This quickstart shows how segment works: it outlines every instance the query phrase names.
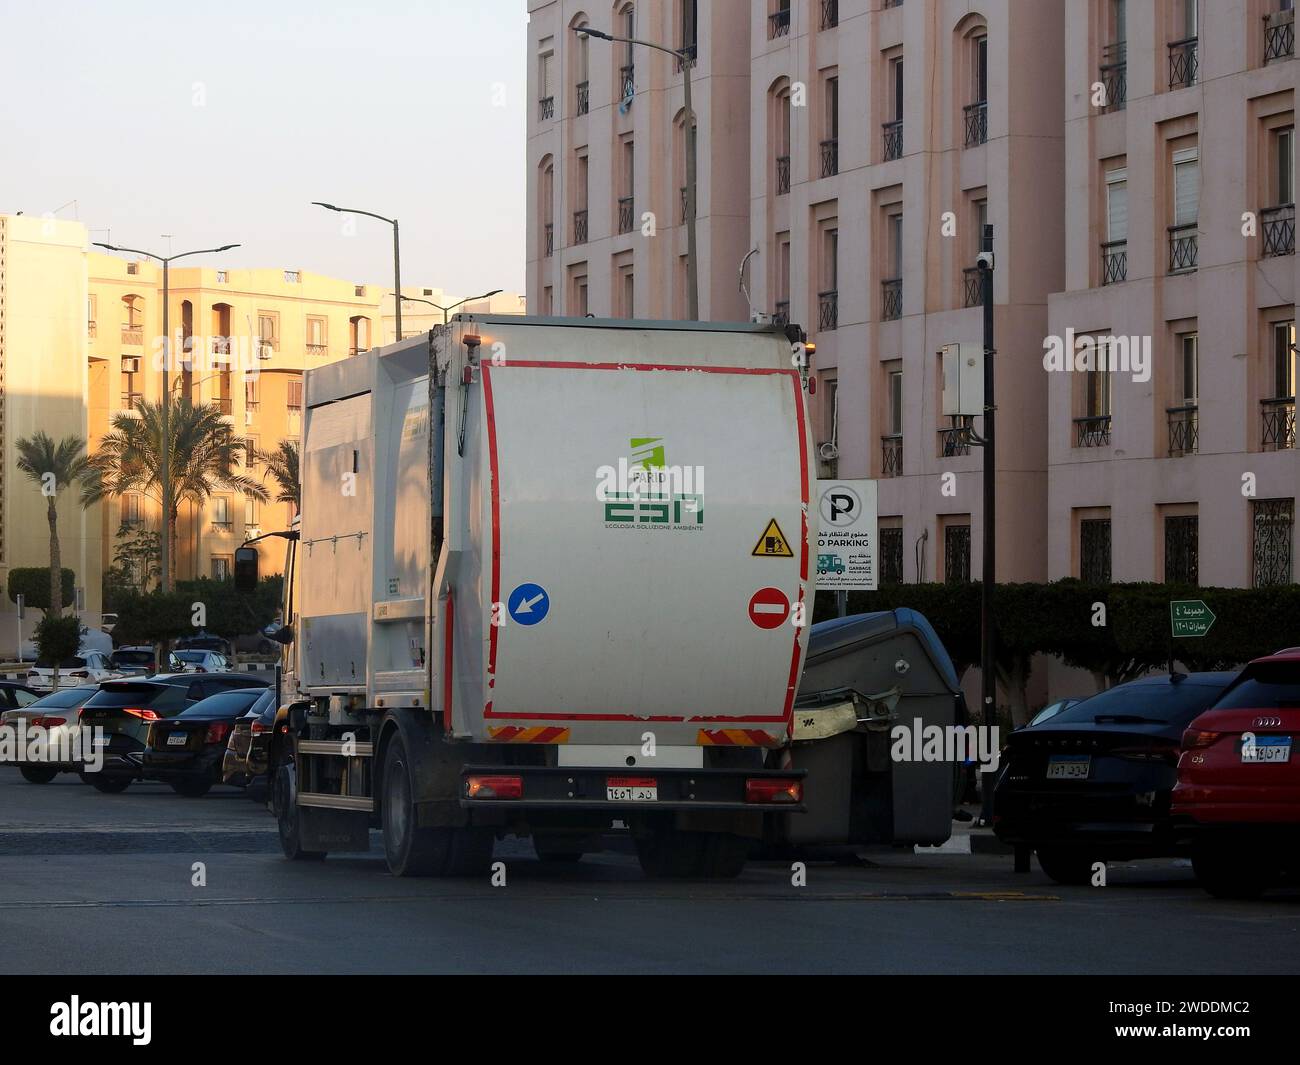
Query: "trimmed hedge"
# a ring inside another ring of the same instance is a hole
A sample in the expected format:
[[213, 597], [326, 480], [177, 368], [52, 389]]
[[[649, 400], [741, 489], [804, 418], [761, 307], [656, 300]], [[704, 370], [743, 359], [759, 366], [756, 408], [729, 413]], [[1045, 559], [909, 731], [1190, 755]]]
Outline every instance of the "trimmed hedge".
[[[18, 594], [25, 595], [25, 607], [46, 610], [50, 607], [50, 567], [22, 567], [11, 570], [8, 575], [7, 584], [7, 593], [10, 601], [16, 604]], [[72, 569], [64, 567], [61, 571], [61, 587], [63, 604], [65, 608], [74, 602], [75, 594], [75, 575]]]

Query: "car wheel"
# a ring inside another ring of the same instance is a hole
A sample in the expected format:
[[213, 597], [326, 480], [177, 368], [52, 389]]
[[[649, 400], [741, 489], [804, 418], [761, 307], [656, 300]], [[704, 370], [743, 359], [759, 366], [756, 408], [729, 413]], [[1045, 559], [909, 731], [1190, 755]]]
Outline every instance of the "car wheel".
[[192, 798], [202, 797], [208, 793], [212, 786], [212, 781], [204, 778], [197, 779], [180, 779], [169, 782], [172, 790], [179, 795]]
[[1222, 899], [1249, 899], [1259, 897], [1266, 888], [1268, 879], [1267, 870], [1243, 853], [1228, 848], [1204, 846], [1195, 850], [1192, 857], [1193, 869], [1199, 884], [1211, 896]]
[[127, 776], [107, 775], [101, 772], [95, 773], [80, 773], [81, 779], [102, 793], [109, 794], [117, 794], [125, 791], [132, 782], [132, 778]]
[[1089, 856], [1066, 850], [1059, 850], [1051, 848], [1038, 848], [1037, 853], [1040, 867], [1048, 877], [1058, 883], [1069, 885], [1084, 885], [1090, 882], [1094, 860]]
[[272, 794], [273, 811], [276, 815], [279, 838], [284, 856], [291, 861], [318, 861], [326, 858], [326, 852], [305, 850], [301, 845], [300, 813], [293, 799], [294, 786], [292, 776], [295, 767], [290, 763], [279, 765]]
[[59, 772], [57, 768], [44, 766], [22, 765], [19, 770], [23, 778], [31, 784], [46, 784], [53, 780]]

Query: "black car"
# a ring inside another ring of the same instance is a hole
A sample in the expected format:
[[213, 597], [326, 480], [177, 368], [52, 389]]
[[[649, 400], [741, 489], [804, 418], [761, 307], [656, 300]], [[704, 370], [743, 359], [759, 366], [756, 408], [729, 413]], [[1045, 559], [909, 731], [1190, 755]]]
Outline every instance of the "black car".
[[0, 680], [0, 711], [23, 708], [40, 698], [43, 694], [17, 681]]
[[[154, 648], [146, 646], [124, 646], [116, 649], [110, 657], [110, 663], [113, 669], [128, 676], [137, 675], [150, 675], [157, 672], [156, 653]], [[183, 668], [178, 659], [169, 652], [169, 671], [181, 672]]]
[[235, 722], [224, 756], [222, 766], [222, 778], [225, 783], [247, 788], [253, 799], [265, 799], [277, 747], [283, 744], [287, 730], [288, 706], [277, 706], [273, 698], [253, 708], [242, 718]]
[[199, 701], [232, 688], [266, 689], [266, 682], [248, 674], [232, 673], [185, 674], [181, 673], [105, 682], [80, 711], [80, 724], [102, 731], [95, 734], [96, 752], [104, 759], [98, 770], [82, 767], [82, 779], [102, 792], [115, 793], [125, 790], [132, 781], [141, 777], [142, 761], [150, 725], [156, 721], [174, 718]]
[[274, 692], [267, 688], [240, 688], [222, 692], [197, 702], [173, 718], [152, 722], [149, 727], [146, 747], [142, 756], [144, 778], [167, 781], [178, 794], [197, 798], [207, 793], [214, 784], [222, 782], [222, 765], [228, 742], [237, 721], [248, 714], [260, 714], [266, 709], [275, 710]]
[[195, 635], [178, 639], [175, 644], [176, 650], [198, 650], [215, 652], [224, 655], [228, 660], [232, 655], [232, 650], [230, 642], [223, 638], [202, 633]]
[[1006, 843], [1035, 850], [1044, 873], [1060, 883], [1087, 883], [1094, 862], [1168, 856], [1179, 853], [1170, 818], [1170, 797], [1175, 784], [1182, 733], [1191, 720], [1212, 704], [1236, 676], [1234, 671], [1151, 676], [1119, 685], [1068, 707], [1045, 721], [1010, 733], [994, 793], [994, 831]]

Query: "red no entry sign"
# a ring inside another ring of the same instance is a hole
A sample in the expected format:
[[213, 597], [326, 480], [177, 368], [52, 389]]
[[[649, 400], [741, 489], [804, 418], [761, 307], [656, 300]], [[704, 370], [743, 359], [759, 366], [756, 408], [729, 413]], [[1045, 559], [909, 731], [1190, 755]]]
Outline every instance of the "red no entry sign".
[[751, 621], [757, 626], [763, 629], [775, 629], [782, 625], [789, 615], [790, 605], [788, 598], [779, 588], [767, 587], [756, 592], [749, 601], [748, 611]]

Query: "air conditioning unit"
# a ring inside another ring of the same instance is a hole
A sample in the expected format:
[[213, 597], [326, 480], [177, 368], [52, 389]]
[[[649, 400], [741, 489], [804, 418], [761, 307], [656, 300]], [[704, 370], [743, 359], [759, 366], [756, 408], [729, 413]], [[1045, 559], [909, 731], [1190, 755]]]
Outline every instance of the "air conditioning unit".
[[260, 340], [257, 344], [257, 357], [264, 361], [272, 359], [274, 354], [272, 343], [265, 340]]

